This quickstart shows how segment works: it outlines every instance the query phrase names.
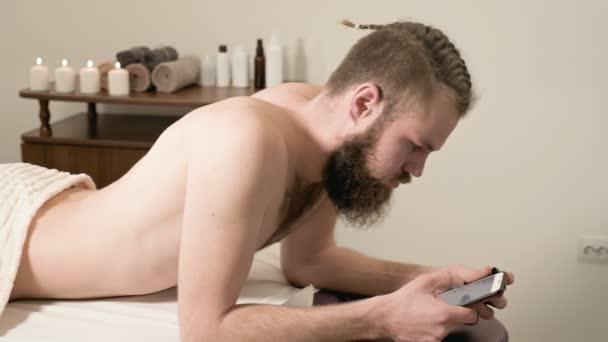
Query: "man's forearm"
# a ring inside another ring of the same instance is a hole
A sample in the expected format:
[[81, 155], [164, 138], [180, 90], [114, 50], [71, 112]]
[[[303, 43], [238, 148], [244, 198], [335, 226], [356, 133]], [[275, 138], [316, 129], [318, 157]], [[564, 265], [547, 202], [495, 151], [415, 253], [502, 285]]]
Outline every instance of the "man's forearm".
[[270, 305], [236, 305], [223, 315], [218, 326], [212, 334], [207, 331], [201, 331], [202, 335], [196, 336], [183, 336], [183, 341], [253, 341], [292, 341], [296, 342], [345, 341], [380, 337], [379, 319], [376, 313], [381, 309], [377, 302], [379, 297], [351, 303], [305, 308], [301, 308]]
[[372, 296], [390, 293], [398, 289], [410, 281], [423, 274], [432, 272], [435, 268], [416, 264], [408, 264], [383, 260], [367, 256], [351, 249], [337, 246], [333, 246], [326, 249], [308, 264], [303, 266], [296, 272], [291, 273], [298, 275], [289, 280], [301, 286], [312, 284], [319, 288], [329, 289], [338, 291], [355, 293]]

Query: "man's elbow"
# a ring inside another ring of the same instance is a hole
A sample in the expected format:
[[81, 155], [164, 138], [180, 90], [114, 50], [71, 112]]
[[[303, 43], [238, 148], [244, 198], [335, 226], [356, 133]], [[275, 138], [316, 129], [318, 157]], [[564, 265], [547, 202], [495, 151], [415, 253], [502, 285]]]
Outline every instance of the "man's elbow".
[[284, 260], [281, 260], [281, 265], [282, 271], [287, 281], [291, 284], [297, 287], [305, 287], [309, 285], [316, 285], [316, 275], [318, 275], [319, 267], [316, 261], [311, 259], [304, 262], [296, 262]]
[[179, 322], [180, 338], [180, 342], [212, 342], [223, 341], [221, 329], [222, 324], [220, 317], [205, 317], [197, 319], [193, 317], [185, 319], [180, 318]]
[[213, 327], [206, 326], [205, 328], [199, 327], [194, 328], [196, 329], [188, 329], [182, 325], [180, 325], [180, 342], [202, 342], [221, 341], [219, 331], [219, 326]]
[[303, 273], [302, 272], [292, 271], [284, 271], [283, 273], [287, 281], [292, 285], [296, 287], [302, 288], [307, 286], [311, 284], [313, 282], [308, 281], [306, 276], [301, 274]]
[[301, 287], [312, 285], [318, 286], [323, 277], [328, 270], [326, 266], [327, 262], [330, 261], [337, 247], [334, 243], [317, 250], [313, 253], [291, 253], [282, 249], [281, 258], [281, 269], [287, 281], [296, 286]]

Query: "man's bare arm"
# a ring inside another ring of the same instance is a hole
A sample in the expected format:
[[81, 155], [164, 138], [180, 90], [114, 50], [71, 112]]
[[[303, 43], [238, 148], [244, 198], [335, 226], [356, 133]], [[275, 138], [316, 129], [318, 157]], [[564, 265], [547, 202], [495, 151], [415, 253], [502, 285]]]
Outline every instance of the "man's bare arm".
[[281, 341], [300, 342], [347, 341], [363, 339], [371, 339], [381, 337], [382, 333], [380, 321], [380, 304], [378, 298], [374, 298], [363, 301], [337, 305], [330, 305], [306, 308], [301, 308], [271, 305], [237, 305], [230, 309], [222, 319], [220, 332], [213, 341]]
[[[334, 229], [336, 221], [336, 209], [326, 197], [319, 207], [318, 212], [314, 215], [281, 243], [281, 257], [282, 269], [288, 280], [298, 286], [304, 286], [312, 284], [319, 288], [374, 296], [392, 293], [421, 276], [444, 270], [453, 273], [469, 282], [489, 274], [491, 268], [485, 267], [474, 269], [455, 264], [444, 268], [388, 261], [367, 256], [354, 250], [337, 246], [334, 239]], [[493, 313], [483, 304], [478, 304], [473, 307], [481, 317], [488, 319], [493, 318]], [[502, 309], [507, 305], [504, 296], [490, 300], [492, 306]], [[507, 285], [513, 284], [513, 275], [507, 271], [508, 280]]]
[[310, 264], [300, 267], [298, 278], [300, 286], [312, 284], [319, 288], [329, 289], [337, 291], [354, 293], [371, 296], [387, 294], [395, 291], [421, 275], [430, 273], [438, 269], [432, 267], [415, 264], [395, 262], [371, 257], [349, 248], [333, 246], [322, 250]]
[[[209, 135], [198, 137], [189, 153], [187, 187], [181, 239], [178, 280], [178, 295], [180, 330], [183, 341], [336, 341], [372, 337], [380, 333], [376, 328], [378, 320], [369, 312], [376, 306], [376, 299], [346, 305], [315, 308], [292, 308], [262, 305], [235, 306], [240, 289], [246, 279], [252, 260], [269, 196], [274, 191], [272, 181], [276, 180], [280, 162], [276, 158], [281, 156], [280, 148], [273, 145], [274, 141], [259, 133], [261, 128], [244, 117], [238, 127], [227, 125], [228, 132], [218, 127]], [[226, 134], [231, 134], [231, 139], [222, 138]]]
[[334, 237], [334, 229], [337, 218], [336, 209], [326, 195], [316, 213], [299, 227], [281, 243], [281, 256], [282, 268], [288, 280], [298, 286], [305, 286], [311, 284], [321, 288], [372, 296], [390, 293], [419, 276], [437, 270], [433, 267], [383, 260], [367, 256], [351, 249], [337, 246]]

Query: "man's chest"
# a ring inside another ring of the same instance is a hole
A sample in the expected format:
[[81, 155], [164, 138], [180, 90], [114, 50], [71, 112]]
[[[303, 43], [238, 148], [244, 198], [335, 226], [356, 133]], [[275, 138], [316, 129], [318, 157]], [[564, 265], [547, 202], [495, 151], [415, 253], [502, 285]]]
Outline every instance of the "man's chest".
[[279, 241], [288, 235], [299, 226], [302, 222], [315, 215], [316, 209], [323, 192], [323, 187], [321, 183], [315, 183], [303, 186], [299, 184], [295, 185], [290, 191], [286, 191], [279, 205], [275, 207], [273, 218], [270, 222], [265, 222], [265, 228], [270, 232], [269, 237], [262, 245], [260, 249]]

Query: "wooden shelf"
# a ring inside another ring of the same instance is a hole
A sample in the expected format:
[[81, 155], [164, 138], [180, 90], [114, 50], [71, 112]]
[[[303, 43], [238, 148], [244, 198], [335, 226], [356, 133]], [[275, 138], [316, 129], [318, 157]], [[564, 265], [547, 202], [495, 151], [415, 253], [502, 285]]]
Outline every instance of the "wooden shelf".
[[[100, 189], [120, 178], [140, 159], [144, 156], [165, 129], [179, 119], [178, 117], [124, 114], [97, 114], [97, 103], [133, 105], [174, 106], [196, 108], [237, 96], [248, 96], [254, 94], [257, 90], [253, 88], [213, 87], [191, 86], [172, 93], [147, 92], [143, 93], [132, 92], [127, 96], [111, 96], [105, 91], [92, 95], [76, 93], [58, 93], [52, 83], [49, 91], [33, 91], [26, 89], [20, 91], [19, 95], [24, 98], [37, 99], [39, 103], [40, 127], [22, 134], [22, 161], [73, 173], [85, 173], [91, 176]], [[49, 101], [63, 101], [87, 103], [87, 111], [50, 124]]]
[[82, 94], [78, 92], [66, 93], [56, 92], [54, 83], [51, 83], [49, 91], [33, 91], [29, 89], [24, 89], [19, 92], [20, 97], [49, 101], [49, 100], [77, 102], [142, 105], [177, 106], [194, 107], [199, 107], [220, 101], [231, 97], [240, 96], [248, 96], [254, 94], [257, 90], [252, 87], [248, 88], [220, 87], [204, 87], [199, 85], [195, 85], [184, 88], [172, 93], [146, 92], [140, 93], [136, 92], [132, 92], [127, 96], [111, 96], [104, 90], [97, 94]]
[[80, 146], [103, 147], [136, 148], [149, 149], [164, 130], [180, 117], [122, 114], [99, 114], [95, 120], [89, 120], [87, 113], [80, 113], [51, 124], [53, 134], [52, 137], [40, 137], [38, 128], [22, 134], [22, 139], [24, 143], [73, 145]]
[[20, 97], [35, 99], [39, 101], [40, 109], [39, 113], [40, 121], [39, 136], [44, 137], [51, 137], [54, 133], [50, 123], [51, 114], [49, 110], [49, 101], [63, 101], [88, 103], [88, 112], [89, 120], [93, 121], [96, 120], [97, 113], [96, 104], [101, 103], [114, 104], [168, 106], [199, 107], [224, 100], [232, 97], [253, 95], [257, 90], [253, 86], [248, 88], [222, 87], [204, 87], [199, 85], [195, 85], [187, 87], [172, 93], [144, 92], [143, 93], [133, 92], [126, 96], [110, 96], [106, 90], [96, 94], [82, 94], [78, 92], [66, 93], [56, 92], [54, 83], [51, 82], [49, 91], [33, 91], [29, 89], [24, 89], [19, 92]]

